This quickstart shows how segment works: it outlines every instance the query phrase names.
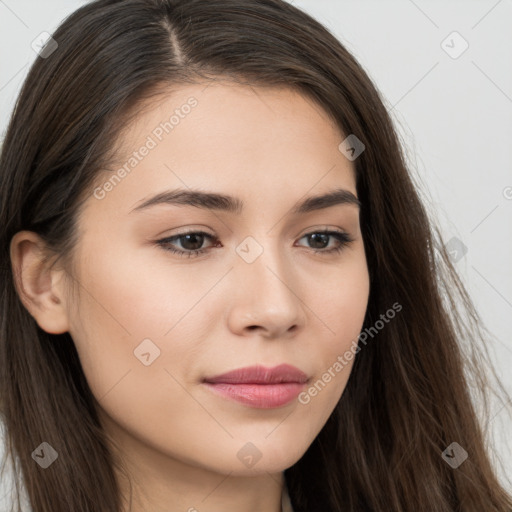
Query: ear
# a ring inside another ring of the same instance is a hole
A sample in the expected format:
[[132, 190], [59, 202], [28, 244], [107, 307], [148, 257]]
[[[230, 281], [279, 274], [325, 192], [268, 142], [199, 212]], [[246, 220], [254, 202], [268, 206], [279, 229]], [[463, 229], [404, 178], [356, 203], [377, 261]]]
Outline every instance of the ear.
[[24, 306], [42, 329], [50, 334], [61, 334], [69, 330], [68, 317], [65, 299], [65, 287], [64, 270], [52, 270], [44, 242], [39, 235], [30, 231], [20, 231], [12, 237], [10, 247], [10, 255], [16, 289]]

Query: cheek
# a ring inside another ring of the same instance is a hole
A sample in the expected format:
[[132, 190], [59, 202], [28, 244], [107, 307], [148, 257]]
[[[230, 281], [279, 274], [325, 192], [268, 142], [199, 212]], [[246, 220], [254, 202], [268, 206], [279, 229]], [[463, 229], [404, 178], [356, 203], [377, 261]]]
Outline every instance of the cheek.
[[[209, 291], [225, 269], [214, 269], [192, 272], [186, 262], [173, 264], [157, 252], [143, 250], [117, 251], [113, 249], [123, 244], [105, 244], [103, 251], [96, 251], [89, 247], [82, 259], [85, 263], [76, 274], [81, 286], [77, 306], [72, 317], [70, 332], [77, 348], [84, 374], [95, 397], [103, 405], [109, 403], [115, 408], [114, 396], [120, 397], [119, 393], [134, 397], [146, 395], [158, 401], [156, 390], [166, 395], [166, 406], [170, 407], [169, 396], [175, 397], [177, 409], [181, 400], [187, 402], [187, 397], [166, 369], [180, 382], [188, 382], [197, 373], [198, 357], [204, 350], [204, 341], [212, 337], [210, 324], [219, 318], [218, 312], [222, 310], [222, 295], [216, 290]], [[119, 410], [119, 419], [133, 410], [125, 403]], [[162, 410], [159, 403], [155, 410]]]
[[319, 364], [319, 370], [314, 379], [299, 397], [299, 403], [306, 407], [310, 407], [311, 415], [321, 424], [326, 421], [344, 391], [357, 354], [363, 348], [358, 345], [358, 339], [362, 329], [368, 303], [370, 282], [365, 258], [355, 258], [350, 264], [340, 268], [335, 277], [325, 281], [322, 293], [315, 292], [309, 295], [311, 309], [315, 310], [318, 336], [314, 337], [313, 341], [306, 344], [304, 356], [314, 354]]
[[136, 251], [129, 255], [110, 251], [92, 255], [84, 259], [88, 264], [80, 269], [80, 293], [78, 313], [81, 323], [90, 339], [97, 339], [107, 336], [114, 341], [116, 337], [124, 340], [128, 338], [134, 343], [145, 338], [161, 337], [179, 320], [191, 299], [200, 292], [193, 292], [197, 287], [195, 283], [191, 286], [191, 273], [183, 269], [176, 269], [172, 272], [158, 260], [136, 255]]
[[322, 329], [324, 342], [325, 353], [332, 357], [333, 353], [337, 354], [341, 351], [345, 351], [350, 343], [360, 334], [367, 308], [370, 288], [369, 274], [363, 250], [359, 250], [346, 260], [346, 265], [342, 261], [337, 269], [328, 274], [321, 276], [317, 282], [322, 284], [314, 288], [309, 297], [312, 310], [314, 306], [317, 318], [326, 329]]
[[[99, 400], [103, 397], [122, 381], [125, 387], [129, 381], [139, 381], [139, 387], [132, 392], [142, 392], [145, 386], [157, 385], [142, 362], [162, 360], [163, 348], [161, 341], [162, 334], [176, 323], [179, 311], [163, 302], [163, 286], [148, 265], [137, 265], [128, 259], [105, 253], [83, 259], [88, 264], [79, 271], [80, 290], [77, 306], [72, 313], [70, 333], [75, 343], [86, 378], [95, 397]], [[178, 343], [173, 347], [179, 355], [182, 343]]]
[[[176, 411], [185, 410], [190, 421], [198, 425], [204, 425], [204, 410], [192, 399], [187, 388], [187, 378], [197, 363], [197, 351], [193, 344], [196, 340], [187, 321], [179, 321], [186, 311], [184, 302], [173, 300], [173, 304], [165, 303], [173, 293], [157, 279], [149, 271], [129, 272], [130, 265], [125, 267], [119, 262], [115, 267], [106, 265], [91, 268], [89, 280], [82, 276], [87, 293], [82, 291], [79, 303], [79, 315], [74, 319], [70, 333], [76, 345], [83, 371], [92, 393], [101, 408], [113, 421], [138, 438], [162, 443], [157, 447], [163, 452], [171, 446], [190, 444], [190, 428], [176, 419]], [[165, 440], [171, 430], [176, 439], [171, 443]], [[170, 330], [168, 336], [163, 335]]]

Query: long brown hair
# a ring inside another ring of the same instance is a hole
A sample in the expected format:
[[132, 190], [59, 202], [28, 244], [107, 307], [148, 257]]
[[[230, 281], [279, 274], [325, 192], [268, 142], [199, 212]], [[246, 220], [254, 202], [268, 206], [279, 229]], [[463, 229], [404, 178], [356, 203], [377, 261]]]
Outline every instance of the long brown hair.
[[[418, 194], [383, 99], [361, 66], [337, 39], [307, 14], [282, 0], [96, 0], [85, 5], [68, 17], [52, 35], [59, 46], [35, 61], [21, 90], [6, 134], [0, 160], [0, 270], [1, 274], [0, 365], [0, 408], [6, 429], [6, 447], [17, 471], [19, 467], [34, 512], [120, 512], [123, 506], [114, 471], [123, 467], [113, 454], [98, 420], [94, 402], [69, 333], [58, 335], [45, 333], [25, 309], [17, 293], [9, 253], [10, 240], [19, 230], [31, 230], [43, 237], [49, 249], [66, 262], [73, 255], [78, 207], [91, 193], [98, 170], [107, 168], [120, 132], [137, 114], [137, 104], [173, 85], [226, 78], [256, 86], [287, 86], [307, 95], [331, 116], [345, 135], [354, 134], [366, 147], [355, 161], [357, 193], [362, 204], [360, 221], [372, 285], [363, 329], [372, 335], [358, 352], [346, 389], [327, 423], [301, 459], [284, 473], [295, 512], [362, 511], [511, 512], [512, 499], [498, 482], [475, 403], [487, 404], [488, 375], [494, 375], [485, 347], [486, 336], [479, 317]], [[42, 441], [59, 448], [59, 462], [41, 471], [30, 454]], [[441, 454], [455, 442], [468, 452], [468, 459], [454, 469]], [[391, 304], [401, 304], [401, 312], [376, 334], [371, 330]]]

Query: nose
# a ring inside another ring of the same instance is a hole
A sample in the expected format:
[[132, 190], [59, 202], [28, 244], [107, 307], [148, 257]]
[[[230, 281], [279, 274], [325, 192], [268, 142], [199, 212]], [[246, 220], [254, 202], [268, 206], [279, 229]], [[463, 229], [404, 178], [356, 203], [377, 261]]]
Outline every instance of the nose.
[[300, 287], [293, 269], [284, 260], [284, 255], [266, 248], [262, 254], [251, 264], [238, 257], [231, 278], [234, 282], [228, 315], [229, 330], [239, 335], [245, 336], [249, 334], [256, 333], [265, 338], [273, 339], [289, 337], [293, 335], [304, 326], [306, 317], [304, 307], [304, 303], [300, 296]]

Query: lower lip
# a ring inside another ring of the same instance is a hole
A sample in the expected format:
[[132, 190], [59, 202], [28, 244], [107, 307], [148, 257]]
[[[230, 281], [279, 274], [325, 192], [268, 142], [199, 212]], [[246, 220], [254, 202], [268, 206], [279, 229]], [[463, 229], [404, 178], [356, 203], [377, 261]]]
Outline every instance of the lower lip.
[[266, 409], [279, 407], [287, 404], [294, 400], [304, 388], [305, 384], [299, 383], [258, 384], [243, 384], [211, 383], [205, 382], [204, 384], [215, 392], [223, 396], [234, 400], [254, 408]]

